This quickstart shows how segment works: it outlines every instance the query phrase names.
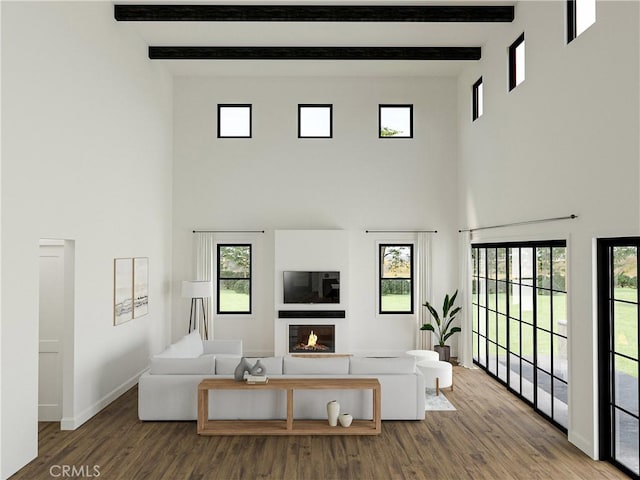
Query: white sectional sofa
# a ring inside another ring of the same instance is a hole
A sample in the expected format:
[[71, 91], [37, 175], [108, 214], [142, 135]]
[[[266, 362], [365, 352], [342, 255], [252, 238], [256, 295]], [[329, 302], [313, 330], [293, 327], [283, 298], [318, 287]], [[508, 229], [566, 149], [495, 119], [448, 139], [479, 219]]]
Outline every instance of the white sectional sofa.
[[[229, 340], [201, 341], [192, 333], [152, 359], [150, 368], [139, 380], [139, 419], [144, 420], [197, 420], [197, 386], [204, 378], [233, 378], [234, 371], [242, 356], [242, 341]], [[381, 411], [383, 420], [423, 420], [425, 415], [425, 389], [424, 376], [416, 369], [414, 357], [381, 358], [348, 356], [320, 357], [280, 357], [260, 357], [269, 378], [318, 378], [319, 383], [324, 378], [377, 378], [381, 385]], [[286, 392], [279, 390], [250, 391], [246, 390], [211, 390], [209, 396], [210, 419], [286, 419]], [[367, 390], [296, 390], [294, 396], [294, 418], [326, 419], [326, 402], [337, 399], [341, 406], [341, 412], [350, 413], [356, 418], [372, 418], [372, 392]], [[258, 359], [248, 359], [252, 363]]]

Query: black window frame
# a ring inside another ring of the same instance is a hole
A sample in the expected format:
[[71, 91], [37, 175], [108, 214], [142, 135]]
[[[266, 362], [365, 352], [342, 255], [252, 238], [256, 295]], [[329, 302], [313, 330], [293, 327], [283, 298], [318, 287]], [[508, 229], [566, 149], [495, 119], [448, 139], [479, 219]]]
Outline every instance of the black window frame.
[[[415, 259], [414, 255], [415, 249], [413, 243], [404, 242], [378, 243], [378, 314], [383, 315], [410, 315], [414, 314], [415, 286]], [[404, 281], [409, 280], [410, 284], [410, 311], [390, 311], [392, 310], [383, 311], [382, 307], [383, 287], [383, 280], [393, 280]], [[383, 258], [383, 249], [387, 247], [409, 247], [410, 251], [410, 277], [399, 277], [385, 278], [383, 270], [384, 265]]]
[[[383, 139], [412, 139], [414, 135], [414, 125], [413, 104], [379, 104], [378, 113], [378, 138]], [[395, 136], [382, 136], [382, 110], [385, 108], [405, 108], [409, 109], [409, 118], [410, 124], [409, 126], [410, 130], [409, 135]]]
[[524, 42], [525, 38], [525, 33], [523, 32], [510, 46], [508, 51], [509, 53], [508, 57], [509, 59], [509, 92], [516, 88], [519, 84], [516, 83], [517, 69], [518, 66], [516, 62], [516, 49]]
[[574, 40], [580, 35], [577, 32], [578, 5], [576, 0], [567, 0], [567, 44], [571, 43]]
[[[505, 387], [518, 398], [532, 407], [534, 411], [565, 433], [569, 430], [557, 420], [555, 400], [568, 391], [569, 378], [563, 379], [556, 373], [556, 360], [554, 346], [568, 343], [568, 312], [566, 306], [568, 297], [566, 271], [568, 253], [565, 239], [543, 241], [484, 243], [472, 244], [472, 350], [473, 362]], [[513, 249], [518, 249], [517, 275], [523, 273], [522, 250], [531, 249], [533, 257], [530, 283], [520, 276], [518, 282], [511, 278], [509, 253]], [[553, 285], [553, 248], [564, 248], [565, 269], [564, 290]], [[551, 385], [551, 415], [542, 410], [538, 401], [539, 375], [548, 377]], [[554, 294], [563, 294], [565, 299], [566, 332], [557, 331], [554, 326]], [[536, 253], [538, 249], [550, 249], [549, 286], [540, 281]], [[522, 302], [512, 304], [510, 291], [513, 286], [516, 297], [523, 299], [524, 288], [530, 289], [532, 296], [532, 319], [526, 319], [520, 306]], [[542, 290], [550, 293], [548, 328], [538, 323], [538, 298]], [[539, 361], [539, 335], [549, 338], [550, 360], [548, 368]], [[526, 327], [531, 333], [531, 355], [524, 354], [523, 332]], [[531, 401], [524, 392], [525, 370], [531, 374]], [[497, 250], [505, 250], [504, 280], [500, 280], [500, 254]], [[497, 295], [502, 285], [506, 293], [503, 312]], [[492, 281], [495, 285], [496, 298], [493, 311], [491, 307], [490, 289]], [[489, 250], [495, 250], [495, 263], [491, 272]], [[500, 345], [502, 316], [504, 321], [504, 345]], [[500, 352], [505, 353], [506, 365], [501, 365], [499, 361]], [[489, 356], [495, 351], [495, 363]], [[510, 331], [517, 324], [517, 332]], [[484, 293], [481, 287], [484, 278]], [[484, 268], [480, 262], [484, 258]], [[492, 330], [495, 338], [491, 340]], [[480, 356], [484, 351], [484, 359]], [[489, 323], [495, 318], [494, 324]], [[479, 254], [484, 249], [484, 255]], [[567, 409], [567, 424], [569, 413]]]
[[[333, 104], [298, 104], [298, 139], [322, 139], [333, 138]], [[302, 119], [301, 112], [303, 108], [329, 108], [329, 136], [307, 135], [301, 135]]]
[[[482, 75], [472, 86], [472, 121], [478, 120], [482, 114], [479, 110], [480, 98], [479, 91], [479, 87], [484, 84]], [[483, 104], [484, 106], [484, 100], [482, 97]]]
[[577, 4], [576, 0], [567, 0], [567, 44], [574, 40], [577, 36], [577, 14], [576, 10], [577, 8]]
[[[233, 104], [226, 103], [222, 104], [217, 104], [217, 138], [252, 138], [252, 104]], [[221, 108], [249, 108], [249, 135], [221, 135]]]
[[[250, 243], [218, 243], [216, 247], [216, 313], [219, 315], [252, 315], [253, 297], [252, 281], [253, 267], [253, 245]], [[221, 282], [226, 280], [248, 280], [249, 286], [249, 309], [244, 311], [220, 311], [220, 291]], [[229, 247], [249, 247], [249, 277], [221, 277], [221, 248], [226, 248]]]
[[[636, 298], [636, 302], [629, 302], [615, 297], [612, 293], [614, 286], [613, 272], [614, 264], [612, 260], [614, 248], [618, 247], [635, 246], [640, 254], [640, 237], [617, 237], [615, 238], [601, 238], [597, 240], [597, 287], [598, 309], [598, 391], [599, 445], [600, 459], [610, 463], [632, 478], [638, 478], [638, 474], [619, 461], [615, 447], [615, 439], [616, 435], [614, 414], [618, 410], [628, 415], [638, 417], [638, 415], [628, 411], [617, 403], [615, 384], [616, 379], [612, 372], [616, 355], [636, 362], [640, 379], [640, 362], [615, 350], [615, 328], [611, 325], [615, 318], [614, 309], [615, 302], [632, 303], [637, 304], [638, 324], [638, 336], [636, 340], [640, 347], [640, 298]], [[636, 257], [636, 271], [640, 273], [640, 255]], [[638, 398], [640, 398], [640, 381], [638, 387]]]

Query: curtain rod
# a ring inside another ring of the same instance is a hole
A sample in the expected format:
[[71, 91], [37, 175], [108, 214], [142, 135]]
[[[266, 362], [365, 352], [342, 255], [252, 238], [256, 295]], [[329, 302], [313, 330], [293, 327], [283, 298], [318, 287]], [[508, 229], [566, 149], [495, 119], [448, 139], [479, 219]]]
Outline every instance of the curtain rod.
[[265, 233], [265, 231], [263, 230], [193, 230], [192, 233]]
[[438, 231], [436, 230], [365, 230], [365, 233], [438, 233]]
[[557, 217], [542, 219], [526, 221], [509, 223], [505, 224], [473, 228], [467, 229], [463, 229], [459, 230], [459, 233], [466, 232], [472, 232], [482, 230], [515, 226], [534, 224], [541, 223], [550, 222], [563, 220], [574, 219], [578, 218], [578, 216], [574, 214], [569, 215], [561, 217]]

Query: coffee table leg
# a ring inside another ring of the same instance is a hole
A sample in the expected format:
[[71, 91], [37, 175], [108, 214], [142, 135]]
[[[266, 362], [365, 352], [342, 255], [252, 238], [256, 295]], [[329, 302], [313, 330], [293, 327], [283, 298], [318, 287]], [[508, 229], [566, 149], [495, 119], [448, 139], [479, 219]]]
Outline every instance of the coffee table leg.
[[286, 427], [289, 432], [293, 429], [293, 389], [287, 389], [287, 410]]
[[373, 416], [375, 431], [379, 433], [381, 432], [381, 388], [379, 384], [373, 389]]
[[198, 410], [197, 429], [197, 433], [200, 434], [205, 429], [208, 418], [208, 399], [209, 393], [208, 389], [198, 389]]

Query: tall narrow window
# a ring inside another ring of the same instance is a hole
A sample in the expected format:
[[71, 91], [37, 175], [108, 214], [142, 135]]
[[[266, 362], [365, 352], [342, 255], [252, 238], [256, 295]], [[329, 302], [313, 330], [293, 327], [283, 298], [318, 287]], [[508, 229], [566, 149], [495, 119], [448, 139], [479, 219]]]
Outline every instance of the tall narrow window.
[[251, 127], [251, 104], [218, 104], [218, 138], [249, 138], [252, 136]]
[[472, 90], [472, 120], [475, 120], [480, 117], [483, 113], [483, 80], [481, 76], [473, 85]]
[[562, 241], [507, 243], [474, 245], [472, 251], [473, 267], [472, 314], [472, 340], [474, 361], [523, 399], [534, 406], [535, 410], [566, 431], [568, 424], [568, 379], [566, 286], [566, 242]]
[[413, 138], [413, 105], [379, 105], [379, 138]]
[[524, 33], [509, 47], [509, 90], [513, 90], [517, 86], [525, 80], [525, 39]]
[[217, 314], [251, 314], [251, 244], [218, 244], [217, 251]]
[[567, 28], [568, 38], [567, 43], [569, 43], [591, 26], [596, 20], [596, 0], [567, 0]]
[[384, 314], [413, 314], [414, 283], [413, 278], [413, 244], [380, 244], [379, 249], [379, 313]]
[[602, 239], [598, 241], [598, 283], [599, 311], [598, 315], [599, 371], [599, 396], [600, 450], [601, 458], [610, 461], [632, 478], [640, 478], [640, 390], [639, 386], [640, 370], [639, 346], [640, 342], [640, 300], [638, 296], [638, 279], [640, 238]]
[[310, 105], [298, 104], [298, 138], [332, 138], [332, 105]]

